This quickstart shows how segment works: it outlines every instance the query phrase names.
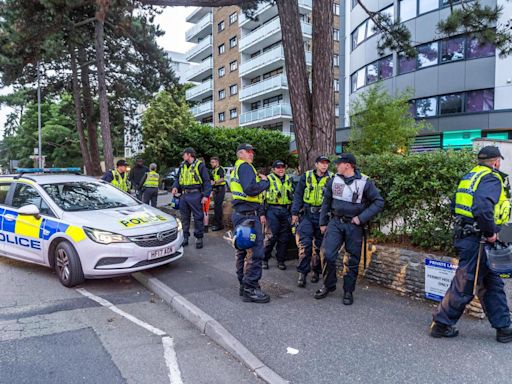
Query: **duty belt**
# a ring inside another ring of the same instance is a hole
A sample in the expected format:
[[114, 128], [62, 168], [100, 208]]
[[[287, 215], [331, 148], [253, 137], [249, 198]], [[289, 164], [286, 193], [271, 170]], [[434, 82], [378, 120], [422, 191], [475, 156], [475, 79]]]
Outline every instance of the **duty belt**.
[[471, 223], [466, 221], [464, 222], [461, 218], [456, 218], [454, 228], [454, 235], [456, 239], [462, 239], [471, 236], [481, 236], [481, 232], [476, 222]]
[[254, 210], [250, 211], [242, 211], [244, 212], [234, 211], [238, 214], [244, 216], [259, 216], [258, 212]]
[[290, 209], [291, 205], [275, 204], [268, 204], [268, 207], [272, 207], [286, 209]]
[[185, 189], [183, 190], [183, 194], [186, 194], [196, 192], [201, 192], [201, 189], [195, 188], [191, 189]]
[[330, 215], [335, 219], [340, 221], [344, 223], [351, 223], [353, 218], [354, 217], [350, 217], [342, 215], [337, 215], [333, 213]]
[[305, 208], [305, 212], [308, 213], [315, 214], [320, 212], [321, 210], [321, 206], [308, 206]]

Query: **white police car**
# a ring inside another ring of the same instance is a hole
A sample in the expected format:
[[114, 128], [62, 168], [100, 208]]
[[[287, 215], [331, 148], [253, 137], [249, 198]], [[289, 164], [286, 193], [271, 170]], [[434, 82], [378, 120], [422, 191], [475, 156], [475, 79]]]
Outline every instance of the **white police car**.
[[54, 268], [62, 284], [69, 287], [82, 283], [85, 278], [100, 278], [126, 274], [166, 264], [179, 259], [183, 254], [183, 234], [180, 220], [142, 203], [107, 183], [79, 174], [62, 174], [58, 172], [79, 172], [79, 168], [55, 169], [21, 169], [17, 176], [0, 176], [0, 254], [7, 257], [48, 266]]

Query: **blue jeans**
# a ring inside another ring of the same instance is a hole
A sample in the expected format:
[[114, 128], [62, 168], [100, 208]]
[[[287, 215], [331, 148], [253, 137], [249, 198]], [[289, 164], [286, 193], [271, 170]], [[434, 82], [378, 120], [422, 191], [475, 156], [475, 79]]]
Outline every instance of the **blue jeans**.
[[291, 235], [291, 215], [289, 211], [286, 207], [269, 205], [266, 215], [267, 221], [265, 235], [265, 260], [268, 261], [271, 257], [272, 251], [277, 243], [276, 258], [278, 262], [284, 262], [286, 255], [288, 245]]

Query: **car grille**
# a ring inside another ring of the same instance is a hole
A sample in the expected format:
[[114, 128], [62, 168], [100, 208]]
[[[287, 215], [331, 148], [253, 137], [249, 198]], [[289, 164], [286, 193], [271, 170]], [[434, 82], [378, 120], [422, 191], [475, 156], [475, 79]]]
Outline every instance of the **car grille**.
[[163, 246], [172, 242], [176, 240], [178, 236], [178, 232], [177, 227], [173, 229], [157, 233], [150, 234], [137, 236], [133, 236], [129, 237], [130, 240], [139, 246], [144, 247], [154, 247]]

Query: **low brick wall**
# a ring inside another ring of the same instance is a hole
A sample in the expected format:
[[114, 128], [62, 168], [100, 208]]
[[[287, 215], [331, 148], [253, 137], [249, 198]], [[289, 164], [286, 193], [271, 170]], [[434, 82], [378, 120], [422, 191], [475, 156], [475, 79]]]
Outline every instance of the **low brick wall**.
[[[363, 259], [361, 262], [360, 274], [369, 281], [394, 290], [401, 294], [420, 299], [425, 299], [425, 293], [424, 289], [425, 279], [425, 259], [427, 258], [458, 264], [458, 260], [451, 257], [422, 253], [410, 250], [390, 246], [378, 245], [373, 247], [373, 252], [368, 252], [367, 268], [363, 273]], [[470, 315], [481, 319], [486, 318], [480, 303], [476, 297], [465, 310]]]

